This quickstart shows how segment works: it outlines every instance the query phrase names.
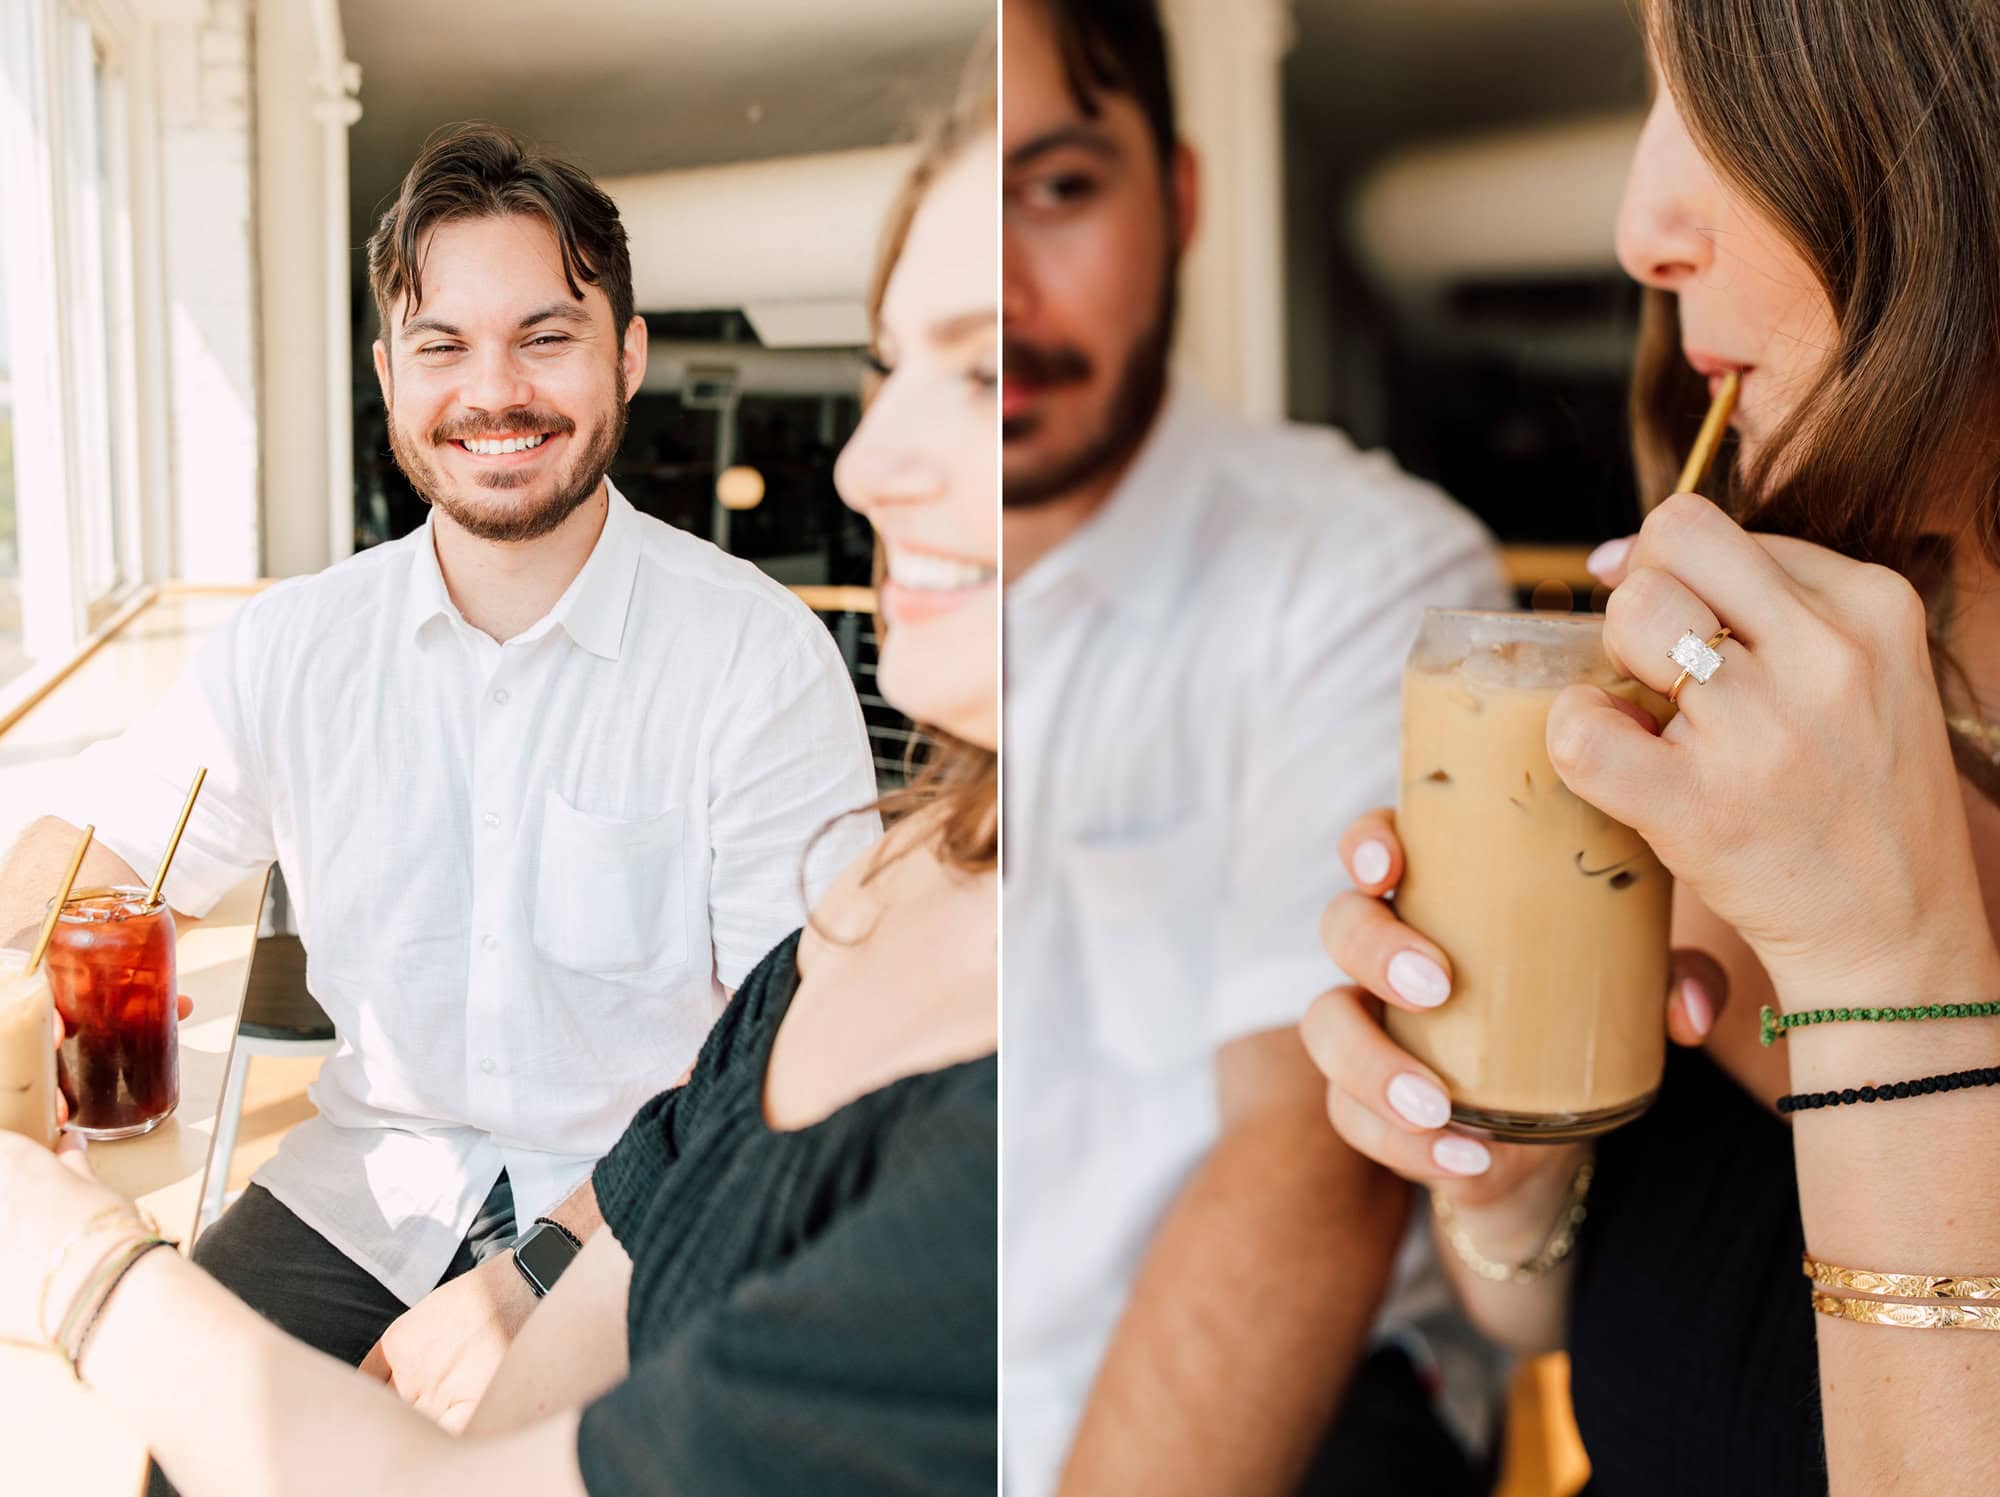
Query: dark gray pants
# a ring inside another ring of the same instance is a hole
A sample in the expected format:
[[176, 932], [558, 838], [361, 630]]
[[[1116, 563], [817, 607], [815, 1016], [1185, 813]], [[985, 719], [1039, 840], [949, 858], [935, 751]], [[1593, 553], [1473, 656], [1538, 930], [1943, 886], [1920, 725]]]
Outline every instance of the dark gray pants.
[[[192, 1259], [232, 1292], [289, 1335], [356, 1367], [405, 1308], [400, 1299], [306, 1224], [262, 1187], [254, 1184], [196, 1241]], [[516, 1234], [511, 1184], [503, 1171], [440, 1281], [444, 1284], [511, 1246]], [[149, 1470], [147, 1497], [176, 1497], [156, 1465]]]

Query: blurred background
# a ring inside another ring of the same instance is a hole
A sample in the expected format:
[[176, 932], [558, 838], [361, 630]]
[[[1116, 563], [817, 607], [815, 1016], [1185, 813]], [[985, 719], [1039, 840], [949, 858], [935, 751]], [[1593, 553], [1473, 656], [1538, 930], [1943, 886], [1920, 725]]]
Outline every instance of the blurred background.
[[[613, 478], [637, 507], [725, 546], [795, 587], [867, 586], [872, 542], [831, 488], [832, 460], [858, 418], [865, 293], [882, 219], [923, 111], [946, 103], [993, 8], [991, 0], [574, 0], [558, 9], [500, 0], [0, 0], [0, 721], [152, 586], [239, 585], [313, 570], [421, 525], [425, 509], [392, 465], [369, 349], [377, 328], [361, 249], [426, 136], [471, 117], [499, 121], [579, 161], [619, 201], [631, 238], [637, 305], [651, 331], [650, 365]], [[843, 607], [851, 663], [865, 665], [865, 610]]]
[[1637, 319], [1638, 291], [1616, 266], [1612, 232], [1624, 174], [1649, 96], [1646, 61], [1631, 5], [1614, 0], [1166, 0], [1187, 134], [1203, 156], [1205, 213], [1189, 271], [1180, 351], [1210, 386], [1256, 416], [1332, 423], [1447, 489], [1506, 541], [1517, 582], [1560, 576], [1589, 590], [1578, 550], [1634, 527], [1638, 510], [1627, 453], [1624, 392]]
[[[1640, 300], [1615, 260], [1613, 224], [1650, 91], [1643, 44], [1629, 0], [1165, 0], [1184, 133], [1202, 157], [1203, 218], [1184, 275], [1178, 355], [1210, 389], [1255, 418], [1331, 423], [1441, 485], [1497, 533], [1520, 598], [1561, 605], [1566, 586], [1579, 607], [1601, 598], [1581, 564], [1591, 545], [1635, 528], [1640, 513], [1628, 452], [1625, 395]], [[1567, 1359], [1553, 1355], [1521, 1365], [1512, 1385], [1498, 1497], [1568, 1497], [1589, 1474], [1569, 1408]]]

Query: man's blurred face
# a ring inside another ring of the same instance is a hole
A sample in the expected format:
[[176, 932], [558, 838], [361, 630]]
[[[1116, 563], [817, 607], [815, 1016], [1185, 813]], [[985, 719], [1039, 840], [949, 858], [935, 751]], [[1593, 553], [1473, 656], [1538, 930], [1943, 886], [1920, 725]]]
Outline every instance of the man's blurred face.
[[1003, 497], [1011, 508], [1049, 503], [1123, 465], [1142, 440], [1163, 397], [1173, 329], [1174, 281], [1180, 247], [1175, 193], [1143, 113], [1130, 94], [1100, 90], [1093, 119], [1069, 88], [1046, 0], [1006, 0], [1003, 135]]

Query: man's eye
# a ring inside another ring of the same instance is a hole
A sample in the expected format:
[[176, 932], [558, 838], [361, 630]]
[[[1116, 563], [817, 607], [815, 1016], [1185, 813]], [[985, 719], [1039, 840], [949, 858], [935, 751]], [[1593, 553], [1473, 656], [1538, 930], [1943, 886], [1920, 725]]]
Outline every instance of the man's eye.
[[1033, 185], [1030, 193], [1040, 207], [1065, 207], [1074, 206], [1086, 201], [1096, 193], [1099, 184], [1094, 176], [1080, 172], [1066, 172], [1042, 179]]
[[448, 343], [434, 343], [423, 346], [418, 350], [419, 354], [427, 356], [454, 352], [458, 351], [459, 345]]
[[530, 340], [530, 346], [550, 346], [569, 342], [570, 340], [567, 336], [558, 334], [543, 334]]

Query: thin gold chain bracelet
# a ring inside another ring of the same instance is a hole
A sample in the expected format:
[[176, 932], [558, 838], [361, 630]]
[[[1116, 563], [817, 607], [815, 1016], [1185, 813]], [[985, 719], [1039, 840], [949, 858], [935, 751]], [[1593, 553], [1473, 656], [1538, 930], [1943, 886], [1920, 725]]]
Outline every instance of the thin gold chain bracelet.
[[1451, 1202], [1433, 1188], [1430, 1196], [1433, 1210], [1455, 1255], [1476, 1274], [1489, 1281], [1522, 1284], [1538, 1281], [1569, 1256], [1574, 1247], [1580, 1227], [1587, 1217], [1587, 1200], [1594, 1174], [1594, 1162], [1588, 1157], [1579, 1164], [1563, 1202], [1541, 1248], [1531, 1257], [1518, 1263], [1506, 1263], [1487, 1258], [1472, 1241]]

